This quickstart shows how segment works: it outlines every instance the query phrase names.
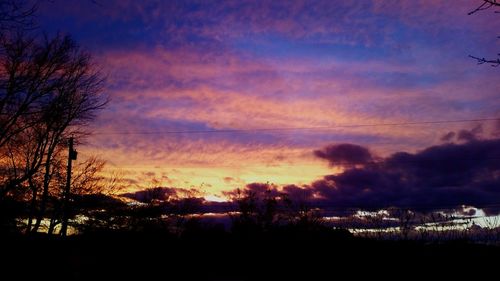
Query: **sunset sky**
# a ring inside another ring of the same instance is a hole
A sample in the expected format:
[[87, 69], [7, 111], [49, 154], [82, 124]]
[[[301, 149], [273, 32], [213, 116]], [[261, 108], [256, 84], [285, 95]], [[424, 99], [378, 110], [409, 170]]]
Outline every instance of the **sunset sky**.
[[253, 182], [304, 185], [341, 171], [343, 165], [333, 165], [313, 152], [332, 144], [349, 143], [367, 147], [375, 159], [400, 151], [415, 153], [430, 146], [442, 145], [444, 141], [462, 142], [465, 138], [442, 138], [448, 133], [466, 130], [480, 139], [499, 137], [500, 125], [495, 121], [418, 124], [400, 125], [406, 123], [451, 120], [487, 119], [500, 117], [500, 69], [478, 64], [467, 55], [495, 57], [500, 48], [498, 15], [489, 10], [467, 16], [481, 1], [368, 1], [161, 1], [53, 0], [39, 3], [38, 25], [49, 34], [70, 33], [82, 47], [90, 52], [108, 77], [105, 91], [112, 100], [92, 126], [95, 134], [77, 147], [82, 158], [97, 155], [108, 161], [108, 170], [121, 171], [130, 190], [156, 185], [183, 188], [196, 188], [202, 193], [215, 195]]

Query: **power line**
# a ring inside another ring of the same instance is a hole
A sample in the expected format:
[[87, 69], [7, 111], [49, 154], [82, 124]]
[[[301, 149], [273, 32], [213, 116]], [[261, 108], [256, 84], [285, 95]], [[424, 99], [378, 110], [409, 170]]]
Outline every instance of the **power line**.
[[93, 133], [96, 135], [148, 135], [171, 134], [195, 134], [218, 133], [229, 133], [252, 132], [280, 131], [311, 130], [327, 130], [339, 128], [377, 127], [392, 126], [428, 125], [441, 124], [475, 122], [500, 121], [499, 117], [495, 118], [489, 118], [467, 119], [443, 120], [423, 121], [392, 123], [357, 124], [341, 124], [328, 126], [306, 127], [285, 127], [263, 128], [235, 129], [222, 129], [196, 130], [174, 131], [129, 131], [103, 132], [103, 131]]
[[[500, 160], [500, 156], [492, 156], [490, 157], [455, 157], [443, 159], [430, 159], [426, 158], [412, 159], [392, 159], [387, 162], [387, 159], [370, 161], [363, 163], [355, 163], [347, 161], [336, 161], [329, 166], [332, 167], [345, 167], [349, 168], [349, 166], [370, 167], [380, 165], [413, 163], [417, 164], [424, 163], [434, 163], [451, 162], [455, 163], [458, 162], [479, 161], [484, 162], [490, 160]], [[312, 161], [292, 163], [288, 162], [261, 163], [245, 164], [240, 163], [226, 164], [221, 165], [213, 163], [191, 164], [187, 164], [181, 167], [177, 167], [176, 169], [194, 168], [198, 169], [201, 168], [233, 168], [237, 169], [250, 168], [272, 168], [289, 167], [312, 166], [326, 166], [325, 161]], [[139, 168], [144, 169], [148, 169], [151, 167], [145, 168], [143, 167], [145, 166], [123, 165], [110, 164], [115, 168], [134, 169]], [[160, 165], [156, 164], [150, 166], [162, 166]], [[487, 163], [490, 164], [498, 164], [496, 163]], [[162, 167], [158, 168], [162, 170]]]

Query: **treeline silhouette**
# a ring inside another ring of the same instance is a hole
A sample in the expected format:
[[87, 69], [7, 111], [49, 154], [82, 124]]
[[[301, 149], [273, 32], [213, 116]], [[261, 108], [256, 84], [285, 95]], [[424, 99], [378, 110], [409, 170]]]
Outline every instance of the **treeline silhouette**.
[[[235, 193], [234, 203], [237, 211], [227, 213], [231, 224], [225, 225], [219, 221], [211, 221], [195, 215], [204, 207], [200, 198], [175, 198], [167, 200], [157, 200], [161, 189], [153, 188], [141, 204], [124, 202], [108, 196], [98, 195], [75, 196], [72, 225], [80, 234], [63, 237], [43, 233], [27, 235], [12, 233], [3, 236], [9, 242], [2, 254], [9, 258], [5, 264], [6, 272], [22, 272], [23, 267], [30, 267], [29, 271], [23, 273], [24, 278], [42, 276], [46, 269], [57, 266], [56, 280], [62, 276], [75, 280], [86, 280], [95, 278], [130, 279], [160, 278], [166, 280], [286, 280], [290, 279], [329, 280], [345, 276], [365, 278], [380, 278], [394, 273], [391, 268], [400, 268], [412, 270], [412, 275], [424, 277], [429, 275], [450, 277], [459, 274], [471, 273], [494, 264], [500, 257], [500, 252], [497, 246], [473, 243], [462, 239], [445, 240], [428, 244], [429, 240], [373, 239], [353, 235], [345, 229], [336, 229], [328, 225], [317, 210], [266, 191], [260, 194], [245, 190]], [[78, 215], [86, 220], [77, 220]], [[409, 215], [403, 211], [402, 216]]]

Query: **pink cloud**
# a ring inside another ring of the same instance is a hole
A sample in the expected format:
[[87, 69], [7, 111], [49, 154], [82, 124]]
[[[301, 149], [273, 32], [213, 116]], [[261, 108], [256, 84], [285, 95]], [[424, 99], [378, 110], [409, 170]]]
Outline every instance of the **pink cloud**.
[[[146, 32], [154, 27], [155, 43], [148, 46], [140, 42], [128, 49], [104, 46], [97, 57], [109, 75], [110, 110], [103, 112], [95, 131], [105, 132], [170, 131], [291, 127], [316, 127], [343, 124], [369, 124], [490, 117], [499, 111], [497, 73], [485, 68], [477, 68], [467, 57], [470, 46], [457, 46], [456, 41], [440, 36], [449, 31], [477, 41], [483, 45], [495, 39], [497, 28], [489, 22], [493, 15], [465, 16], [475, 4], [468, 1], [453, 2], [453, 7], [446, 1], [373, 1], [341, 2], [323, 1], [313, 2], [245, 1], [211, 2], [199, 9], [190, 9], [169, 1], [148, 2], [128, 1], [106, 2], [105, 7], [97, 7], [78, 1], [71, 5], [61, 5], [65, 12], [78, 18], [82, 25], [103, 20], [124, 23], [136, 20], [142, 21], [137, 32]], [[227, 177], [242, 179], [237, 183], [272, 180], [288, 183], [300, 181], [308, 182], [325, 173], [326, 166], [311, 160], [311, 151], [342, 137], [369, 143], [382, 155], [398, 150], [412, 150], [439, 142], [443, 134], [472, 124], [448, 124], [441, 126], [415, 126], [340, 128], [333, 130], [283, 133], [271, 132], [247, 139], [229, 134], [221, 137], [176, 134], [166, 135], [97, 135], [89, 139], [88, 153], [99, 153], [117, 167], [130, 167], [127, 174], [146, 182], [149, 173], [166, 173], [170, 184], [186, 186], [207, 184], [225, 189], [235, 182], [223, 180]], [[262, 56], [234, 44], [241, 37], [263, 45], [265, 50], [275, 42], [264, 36], [274, 34], [288, 42], [331, 46], [341, 45], [386, 51], [389, 55], [353, 58], [346, 58], [332, 51], [330, 56], [320, 56], [309, 50], [290, 56]], [[398, 32], [412, 32], [424, 38], [407, 42], [398, 38]], [[195, 34], [205, 40], [189, 41], [186, 36]], [[487, 45], [486, 50], [497, 47]]]

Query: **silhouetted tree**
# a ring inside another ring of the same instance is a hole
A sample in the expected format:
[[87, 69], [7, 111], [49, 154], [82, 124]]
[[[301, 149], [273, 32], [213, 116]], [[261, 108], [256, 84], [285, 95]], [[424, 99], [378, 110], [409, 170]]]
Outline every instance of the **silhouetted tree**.
[[[64, 174], [64, 177], [58, 177], [53, 187], [54, 191], [51, 216], [48, 233], [52, 233], [57, 225], [64, 222], [64, 219], [68, 220], [79, 215], [85, 215], [82, 209], [77, 208], [73, 203], [78, 196], [80, 198], [88, 196], [93, 196], [98, 199], [98, 195], [112, 197], [122, 188], [118, 183], [119, 179], [117, 174], [112, 174], [109, 176], [104, 176], [102, 172], [105, 166], [106, 162], [98, 157], [92, 156], [75, 166], [71, 182], [71, 193], [67, 201], [64, 194], [64, 190], [66, 182], [66, 166], [62, 167], [61, 174]], [[69, 204], [68, 208], [64, 208], [64, 204]]]
[[[0, 148], [2, 152], [3, 168], [0, 196], [4, 195], [12, 189], [33, 177], [42, 167], [45, 171], [43, 186], [43, 196], [47, 196], [52, 160], [68, 136], [84, 134], [81, 130], [108, 101], [101, 94], [103, 78], [101, 74], [92, 63], [90, 54], [83, 52], [69, 36], [57, 36], [51, 39], [45, 38], [38, 40], [20, 34], [11, 40], [3, 40], [1, 47], [4, 54], [0, 79]], [[19, 151], [19, 143], [29, 143], [27, 150]], [[23, 159], [22, 163], [13, 163], [17, 159]]]
[[238, 206], [238, 215], [232, 217], [233, 231], [241, 233], [264, 232], [274, 231], [280, 228], [285, 227], [291, 231], [309, 231], [323, 226], [323, 220], [318, 211], [312, 209], [304, 202], [294, 201], [289, 198], [286, 193], [280, 192], [273, 188], [269, 188], [263, 191], [245, 190], [237, 190], [232, 199]]
[[[37, 36], [34, 29], [33, 18], [36, 7], [23, 0], [0, 0], [0, 189], [0, 201], [4, 200], [6, 195], [15, 196], [14, 200], [29, 200], [28, 229], [37, 232], [51, 198], [60, 198], [59, 190], [64, 180], [66, 140], [71, 136], [78, 138], [87, 134], [84, 129], [88, 123], [94, 119], [96, 112], [103, 108], [107, 102], [107, 98], [102, 94], [103, 76], [95, 65], [89, 53], [82, 50], [70, 36], [57, 35], [51, 38], [47, 36]], [[85, 186], [91, 186], [92, 182], [86, 181]], [[57, 210], [56, 205], [51, 205], [52, 210]], [[95, 161], [91, 166], [99, 166]]]
[[[82, 119], [84, 111], [92, 111], [91, 104], [100, 108], [99, 101], [89, 99], [100, 91], [102, 76], [95, 68], [88, 53], [83, 52], [69, 36], [58, 35], [50, 40], [47, 36], [40, 38], [25, 30], [33, 25], [33, 16], [36, 9], [35, 5], [29, 6], [26, 0], [0, 0], [0, 149], [9, 144], [14, 145], [28, 141], [25, 130], [32, 129], [29, 140], [45, 137], [54, 126], [64, 127], [67, 119]], [[41, 152], [35, 149], [32, 154], [37, 156]], [[11, 139], [18, 136], [18, 142]], [[87, 99], [78, 101], [78, 98]]]
[[25, 162], [21, 169], [8, 169], [7, 180], [3, 183], [2, 195], [34, 175], [42, 165], [46, 172], [44, 188], [46, 189], [49, 180], [48, 176], [52, 159], [56, 153], [57, 149], [69, 135], [81, 135], [81, 127], [94, 118], [96, 111], [104, 107], [107, 101], [100, 93], [103, 80], [101, 75], [93, 66], [90, 55], [82, 51], [69, 36], [63, 36], [59, 35], [52, 39], [44, 38], [41, 42], [19, 35], [11, 42], [7, 42], [2, 46], [6, 53], [2, 66], [6, 75], [2, 75], [0, 82], [1, 96], [0, 110], [1, 122], [0, 146], [12, 158], [14, 153], [12, 149], [22, 142], [31, 142], [29, 150], [24, 156]]
[[325, 222], [323, 217], [319, 209], [311, 207], [309, 203], [305, 200], [292, 200], [285, 195], [283, 195], [283, 202], [287, 215], [287, 219], [289, 226], [293, 226], [296, 230], [304, 232], [316, 231], [316, 230], [325, 228]]
[[[70, 208], [63, 208], [64, 196], [64, 190], [66, 182], [66, 169], [64, 159], [53, 165], [51, 177], [51, 183], [49, 187], [47, 202], [42, 206], [43, 201], [31, 198], [29, 212], [27, 227], [27, 232], [36, 232], [40, 226], [41, 221], [45, 219], [49, 219], [49, 221], [47, 233], [52, 234], [57, 226], [62, 223], [64, 218], [74, 218], [79, 215], [85, 216], [89, 213], [82, 204], [74, 203], [74, 200], [88, 202], [87, 198], [109, 198], [113, 201], [112, 196], [122, 188], [118, 183], [119, 179], [117, 175], [105, 176], [102, 173], [106, 162], [96, 157], [89, 157], [88, 159], [75, 166], [71, 183], [72, 190], [69, 202]], [[32, 220], [36, 222], [32, 226]], [[104, 207], [100, 205], [100, 210]], [[41, 207], [46, 208], [41, 211]], [[65, 211], [69, 212], [65, 215]]]

